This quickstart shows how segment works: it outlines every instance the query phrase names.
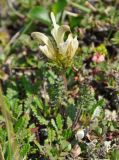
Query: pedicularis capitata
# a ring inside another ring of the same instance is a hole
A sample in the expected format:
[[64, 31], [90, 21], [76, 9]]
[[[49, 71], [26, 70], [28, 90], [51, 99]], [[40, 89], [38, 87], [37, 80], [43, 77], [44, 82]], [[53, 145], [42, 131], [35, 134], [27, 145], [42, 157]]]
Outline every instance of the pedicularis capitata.
[[[50, 38], [44, 34], [40, 32], [34, 32], [30, 35], [40, 43], [39, 47], [42, 52], [43, 53], [50, 59], [56, 63], [57, 63], [57, 65], [63, 68], [67, 68], [70, 64], [71, 65], [72, 60], [75, 54], [77, 49], [78, 49], [78, 41], [76, 35], [73, 39], [73, 36], [68, 25], [63, 25], [59, 26], [56, 22], [55, 17], [53, 13], [51, 13], [51, 18], [53, 25], [53, 29], [51, 31], [52, 38]], [[64, 37], [66, 32], [70, 32], [69, 33], [66, 40], [64, 40]]]

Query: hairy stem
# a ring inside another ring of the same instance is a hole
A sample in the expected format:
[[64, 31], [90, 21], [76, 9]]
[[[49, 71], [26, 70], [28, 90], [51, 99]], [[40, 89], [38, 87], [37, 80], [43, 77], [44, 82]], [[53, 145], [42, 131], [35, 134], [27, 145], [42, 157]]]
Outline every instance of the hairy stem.
[[67, 79], [65, 73], [62, 73], [62, 75], [64, 83], [65, 90], [67, 91]]

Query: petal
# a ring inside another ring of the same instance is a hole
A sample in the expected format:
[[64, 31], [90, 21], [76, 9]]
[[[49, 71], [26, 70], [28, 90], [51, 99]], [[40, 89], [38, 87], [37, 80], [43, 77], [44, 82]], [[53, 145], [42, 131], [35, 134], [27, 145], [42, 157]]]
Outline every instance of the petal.
[[71, 34], [69, 35], [67, 40], [69, 41], [69, 44], [67, 52], [67, 55], [71, 60], [75, 54], [77, 49], [78, 49], [78, 41], [76, 36], [73, 40], [72, 34]]
[[59, 25], [56, 24], [56, 20], [53, 12], [51, 12], [51, 19], [53, 23], [54, 28]]
[[105, 60], [105, 56], [104, 55], [100, 55], [99, 60], [98, 58], [98, 62], [103, 62]]
[[41, 43], [42, 42], [46, 45], [47, 45], [48, 48], [54, 55], [55, 51], [55, 50], [50, 40], [45, 34], [38, 32], [34, 32], [30, 35], [35, 39], [36, 39]]
[[71, 54], [71, 58], [73, 58], [74, 54], [75, 56], [76, 51], [78, 48], [78, 41], [76, 36], [71, 43], [73, 50]]
[[61, 26], [56, 26], [56, 27], [52, 29], [51, 33], [57, 44], [57, 46], [61, 43], [65, 42], [64, 41], [64, 36], [66, 32], [70, 31], [70, 27], [67, 25], [63, 25]]
[[54, 14], [51, 12], [51, 17], [53, 24], [54, 28], [52, 29], [51, 33], [57, 44], [58, 46], [60, 42], [61, 44], [63, 41], [65, 32], [70, 31], [70, 27], [67, 25], [65, 25], [59, 26], [56, 22]]
[[48, 37], [44, 34], [40, 32], [33, 32], [31, 35], [33, 38], [37, 40], [41, 43], [42, 42], [47, 45], [51, 44], [52, 45]]
[[94, 62], [97, 62], [97, 56], [95, 54], [92, 58], [93, 63]]
[[51, 30], [51, 34], [56, 42], [57, 44], [57, 35], [59, 26], [57, 25]]
[[66, 42], [60, 43], [59, 46], [59, 53], [65, 55], [66, 55], [67, 50], [68, 48], [69, 44], [66, 40]]
[[70, 31], [70, 27], [67, 25], [63, 25], [58, 28], [57, 39], [57, 43], [61, 43], [64, 42], [64, 34], [69, 31]]
[[51, 33], [53, 37], [55, 40], [56, 42], [56, 38], [59, 26], [56, 22], [56, 20], [53, 12], [51, 12], [51, 19], [54, 27], [51, 31]]
[[68, 38], [65, 42], [61, 43], [60, 42], [59, 49], [59, 50], [61, 54], [65, 54], [66, 56], [67, 51], [70, 46], [72, 39], [73, 41], [72, 34], [70, 34], [69, 33]]
[[51, 53], [49, 49], [46, 45], [44, 46], [39, 46], [40, 49], [48, 58], [53, 60], [54, 58], [54, 56], [52, 52]]

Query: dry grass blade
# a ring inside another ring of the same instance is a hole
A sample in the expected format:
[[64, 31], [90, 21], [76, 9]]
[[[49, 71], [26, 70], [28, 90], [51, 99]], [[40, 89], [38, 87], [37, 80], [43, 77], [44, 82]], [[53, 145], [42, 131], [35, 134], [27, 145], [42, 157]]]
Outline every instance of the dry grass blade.
[[12, 160], [14, 156], [15, 158], [15, 160], [19, 160], [20, 159], [18, 146], [16, 140], [14, 131], [13, 127], [13, 123], [12, 123], [10, 111], [9, 111], [7, 106], [4, 100], [4, 98], [2, 92], [1, 85], [0, 88], [0, 108], [1, 112], [5, 119], [6, 126], [8, 135], [9, 147], [11, 148], [9, 148], [12, 152], [12, 154], [10, 153], [8, 154], [12, 155], [13, 153], [13, 155]]
[[1, 160], [5, 160], [4, 157], [2, 150], [2, 146], [0, 144], [0, 158]]

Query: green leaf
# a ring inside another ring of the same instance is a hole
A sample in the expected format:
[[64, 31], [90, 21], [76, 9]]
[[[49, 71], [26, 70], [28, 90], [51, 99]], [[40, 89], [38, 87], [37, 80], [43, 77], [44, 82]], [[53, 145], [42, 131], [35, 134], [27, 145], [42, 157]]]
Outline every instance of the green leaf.
[[63, 151], [70, 151], [71, 149], [71, 145], [68, 141], [64, 140], [62, 140], [61, 143], [61, 147]]
[[39, 123], [43, 125], [43, 124], [46, 125], [48, 124], [48, 121], [44, 118], [40, 112], [40, 111], [37, 110], [36, 106], [33, 106], [32, 104], [31, 108], [34, 115], [37, 119], [39, 122]]
[[57, 126], [54, 120], [55, 119], [51, 119], [51, 123], [53, 127], [54, 127], [56, 131], [58, 130]]
[[22, 146], [24, 147], [22, 147], [20, 152], [22, 157], [24, 158], [24, 156], [26, 156], [30, 149], [30, 145], [31, 144], [27, 143]]
[[66, 0], [58, 0], [55, 4], [54, 2], [52, 9], [55, 14], [57, 14], [59, 12], [63, 11], [65, 7], [67, 4]]
[[29, 118], [30, 118], [28, 113], [26, 111], [26, 114], [19, 118], [16, 123], [15, 126], [15, 132], [21, 132], [22, 129], [27, 127], [27, 126], [29, 122]]
[[58, 114], [56, 118], [56, 122], [59, 129], [62, 130], [63, 126], [63, 124], [61, 114]]
[[72, 134], [72, 132], [71, 128], [64, 130], [62, 136], [66, 139], [67, 139], [71, 138]]
[[114, 36], [111, 40], [113, 44], [119, 44], [119, 31], [117, 31], [114, 35]]
[[42, 110], [43, 110], [43, 105], [41, 99], [36, 96], [34, 96], [34, 101], [38, 107]]
[[56, 136], [55, 130], [54, 130], [50, 128], [48, 128], [48, 138], [51, 142], [55, 140], [55, 136]]
[[17, 132], [21, 130], [24, 126], [25, 119], [26, 118], [22, 117], [21, 118], [17, 120], [15, 127], [15, 132]]
[[70, 2], [70, 3], [72, 6], [77, 8], [82, 11], [87, 13], [91, 13], [91, 10], [89, 8], [79, 4], [78, 3]]
[[69, 129], [72, 125], [72, 121], [70, 117], [68, 115], [67, 120], [67, 125]]
[[119, 151], [118, 150], [114, 150], [111, 154], [111, 155], [110, 159], [113, 160], [118, 160], [119, 158]]
[[50, 20], [48, 10], [46, 9], [42, 6], [34, 6], [36, 7], [32, 8], [28, 14], [28, 17], [32, 19], [33, 20], [39, 20], [39, 21], [48, 25], [50, 24]]
[[24, 45], [28, 46], [31, 40], [29, 35], [25, 34], [22, 34], [19, 38], [20, 43]]

